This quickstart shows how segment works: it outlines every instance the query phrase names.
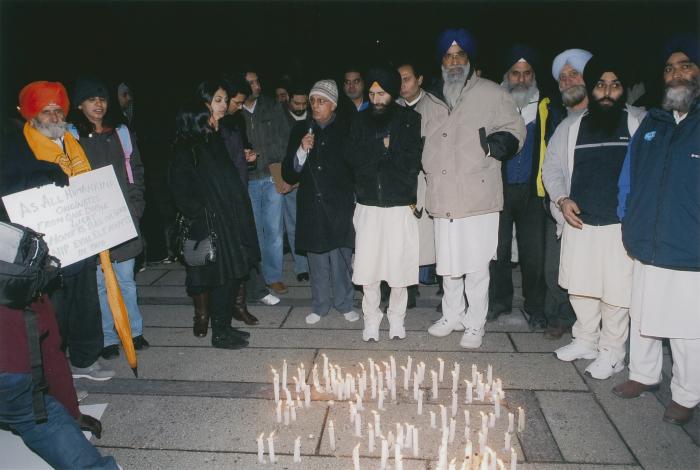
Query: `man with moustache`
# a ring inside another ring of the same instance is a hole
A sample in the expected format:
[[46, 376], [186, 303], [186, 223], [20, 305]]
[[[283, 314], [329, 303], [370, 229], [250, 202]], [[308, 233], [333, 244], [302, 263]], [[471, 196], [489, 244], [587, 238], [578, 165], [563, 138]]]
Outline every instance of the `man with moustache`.
[[379, 341], [379, 327], [384, 315], [379, 307], [381, 299], [380, 283], [385, 280], [391, 289], [387, 314], [389, 322], [389, 337], [402, 339], [406, 336], [404, 322], [407, 303], [407, 286], [418, 284], [418, 225], [411, 206], [416, 204], [416, 183], [421, 161], [420, 115], [414, 111], [396, 105], [394, 101], [399, 96], [401, 80], [396, 68], [378, 67], [369, 71], [366, 77], [369, 85], [370, 108], [354, 116], [346, 146], [346, 158], [353, 171], [357, 201], [353, 218], [356, 233], [353, 283], [363, 286], [364, 341]]
[[[570, 330], [576, 318], [567, 293], [558, 283], [561, 241], [557, 231], [557, 223], [552, 215], [550, 198], [545, 190], [545, 198], [547, 213], [545, 220], [544, 249], [544, 275], [546, 287], [544, 312], [547, 320], [547, 328], [544, 332], [544, 338], [554, 340], [559, 339]], [[551, 129], [555, 129], [566, 116], [583, 112], [587, 107], [588, 99], [583, 78], [583, 71], [587, 62], [593, 55], [584, 49], [569, 49], [562, 52], [555, 57], [552, 64], [552, 76], [557, 83], [560, 93], [561, 103], [554, 102], [549, 105]], [[545, 138], [548, 144], [552, 133], [551, 131]]]
[[359, 67], [351, 66], [345, 69], [343, 76], [343, 91], [345, 96], [355, 111], [360, 112], [368, 108], [369, 102], [365, 100], [365, 82]]
[[546, 147], [545, 139], [554, 131], [549, 118], [549, 98], [541, 96], [537, 86], [535, 67], [537, 60], [536, 51], [525, 45], [514, 45], [506, 55], [506, 71], [502, 85], [510, 94], [526, 126], [527, 134], [521, 151], [502, 165], [504, 200], [503, 209], [500, 213], [497, 256], [490, 266], [489, 307], [488, 321], [492, 321], [502, 314], [510, 314], [512, 310], [513, 289], [511, 259], [512, 253], [512, 228], [515, 223], [519, 258], [521, 269], [525, 311], [529, 316], [529, 323], [532, 329], [545, 327], [544, 306], [546, 285], [544, 279], [544, 189], [541, 182], [541, 168]]
[[672, 379], [670, 384], [672, 399], [665, 411], [663, 420], [680, 426], [690, 420], [700, 399], [700, 369], [696, 363], [700, 353], [700, 321], [698, 317], [700, 297], [700, 154], [698, 147], [700, 140], [700, 74], [697, 36], [690, 34], [676, 36], [667, 44], [663, 57], [663, 76], [665, 87], [661, 109], [652, 109], [642, 123], [630, 146], [620, 180], [620, 206], [618, 212], [623, 219], [622, 230], [624, 246], [634, 261], [632, 285], [629, 380], [614, 387], [613, 392], [621, 398], [635, 398], [644, 392], [658, 389], [662, 376], [662, 338], [669, 338], [673, 357]]
[[555, 351], [556, 358], [566, 362], [578, 359], [595, 359], [586, 369], [586, 373], [597, 379], [605, 379], [624, 369], [625, 346], [629, 328], [628, 310], [630, 303], [632, 263], [622, 244], [620, 219], [617, 215], [617, 183], [630, 139], [644, 116], [644, 110], [625, 105], [624, 74], [614, 61], [596, 56], [588, 61], [584, 71], [584, 79], [588, 93], [588, 110], [581, 114], [570, 116], [559, 125], [550, 141], [543, 169], [543, 180], [549, 194], [557, 209], [553, 214], [562, 226], [561, 258], [559, 272], [559, 284], [566, 289], [577, 318], [572, 330], [573, 342]]
[[[426, 138], [422, 161], [427, 180], [426, 210], [434, 219], [437, 274], [443, 276], [442, 318], [427, 330], [432, 336], [443, 337], [456, 330], [465, 330], [459, 345], [465, 348], [477, 348], [481, 346], [488, 307], [489, 263], [496, 253], [498, 237], [499, 212], [503, 207], [501, 161], [509, 159], [520, 150], [526, 133], [524, 124], [509, 93], [497, 84], [477, 76], [471, 64], [476, 52], [473, 38], [465, 29], [443, 31], [437, 42], [437, 55], [441, 61], [442, 79], [433, 92], [449, 112], [425, 122]], [[468, 301], [468, 309], [465, 304], [465, 293]]]

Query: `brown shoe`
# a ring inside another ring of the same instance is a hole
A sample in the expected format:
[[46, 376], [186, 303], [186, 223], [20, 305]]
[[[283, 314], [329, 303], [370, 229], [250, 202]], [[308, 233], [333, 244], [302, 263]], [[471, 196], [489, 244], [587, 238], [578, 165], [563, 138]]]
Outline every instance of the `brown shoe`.
[[233, 310], [233, 318], [239, 321], [243, 322], [247, 325], [256, 325], [259, 323], [258, 319], [249, 312], [247, 308], [246, 302], [246, 298], [245, 283], [241, 281], [240, 287], [235, 299]]
[[546, 329], [543, 333], [544, 339], [555, 340], [560, 339], [564, 334], [571, 331], [571, 327], [561, 326], [551, 326]]
[[288, 293], [288, 288], [283, 282], [279, 281], [278, 282], [274, 282], [266, 286], [273, 290], [276, 294], [284, 294]]
[[207, 335], [209, 322], [209, 312], [208, 308], [209, 304], [209, 291], [198, 294], [192, 296], [194, 304], [193, 331], [194, 336], [199, 337], [203, 337]]
[[694, 412], [694, 408], [687, 408], [679, 404], [672, 400], [666, 408], [663, 418], [663, 420], [669, 423], [680, 426], [685, 424], [691, 420]]
[[632, 380], [628, 380], [613, 387], [612, 392], [617, 396], [621, 398], [627, 399], [639, 397], [644, 392], [651, 392], [659, 390], [659, 384], [648, 385]]

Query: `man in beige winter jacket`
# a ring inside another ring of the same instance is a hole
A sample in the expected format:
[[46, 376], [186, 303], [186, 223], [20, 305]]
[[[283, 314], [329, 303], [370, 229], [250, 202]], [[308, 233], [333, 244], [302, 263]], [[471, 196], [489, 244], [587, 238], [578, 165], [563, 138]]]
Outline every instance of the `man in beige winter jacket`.
[[[524, 123], [510, 95], [499, 85], [476, 75], [470, 61], [475, 55], [474, 39], [463, 29], [445, 31], [438, 39], [437, 51], [441, 61], [443, 79], [433, 93], [450, 112], [430, 119], [425, 124], [425, 144], [422, 161], [427, 180], [426, 209], [434, 219], [437, 274], [443, 276], [444, 295], [442, 302], [443, 317], [428, 329], [432, 336], [446, 336], [456, 330], [465, 330], [460, 345], [465, 348], [477, 348], [481, 346], [488, 307], [489, 265], [496, 253], [498, 234], [499, 211], [503, 208], [501, 161], [509, 159], [521, 149], [526, 133]], [[470, 306], [465, 308], [464, 293]]]

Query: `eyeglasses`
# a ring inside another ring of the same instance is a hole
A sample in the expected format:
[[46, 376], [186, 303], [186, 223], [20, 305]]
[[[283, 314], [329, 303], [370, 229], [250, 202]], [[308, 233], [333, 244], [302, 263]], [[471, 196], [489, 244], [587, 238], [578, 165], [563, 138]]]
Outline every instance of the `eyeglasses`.
[[467, 52], [463, 51], [458, 51], [460, 52], [452, 53], [447, 53], [443, 56], [443, 60], [447, 61], [454, 60], [463, 60], [468, 58]]
[[60, 108], [52, 110], [43, 110], [39, 113], [43, 116], [48, 118], [51, 117], [63, 118], [66, 116], [65, 115], [64, 111]]
[[574, 70], [570, 70], [568, 73], [564, 72], [560, 73], [559, 77], [559, 81], [569, 80], [573, 80], [576, 79], [582, 75], [575, 69]]

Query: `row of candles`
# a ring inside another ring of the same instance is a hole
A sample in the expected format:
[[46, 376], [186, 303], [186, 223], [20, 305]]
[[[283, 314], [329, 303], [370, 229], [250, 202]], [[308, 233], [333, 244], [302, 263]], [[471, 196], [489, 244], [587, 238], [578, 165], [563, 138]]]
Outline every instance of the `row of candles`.
[[[472, 363], [471, 380], [465, 380], [465, 403], [490, 402], [494, 404], [494, 412], [487, 413], [481, 412], [481, 429], [478, 433], [479, 454], [473, 455], [470, 434], [470, 416], [468, 410], [464, 410], [465, 422], [465, 457], [461, 469], [497, 470], [505, 468], [495, 452], [487, 446], [488, 429], [495, 427], [495, 420], [501, 416], [500, 404], [504, 397], [501, 379], [493, 379], [493, 367], [488, 365], [485, 378]], [[343, 375], [341, 367], [330, 363], [327, 356], [323, 354], [322, 376], [325, 385], [321, 386], [317, 364], [312, 370], [312, 383], [316, 392], [329, 394], [340, 400], [350, 400], [354, 395], [355, 401], [349, 401], [350, 421], [354, 424], [356, 437], [362, 437], [362, 420], [363, 402], [367, 389], [367, 370], [362, 362], [358, 364], [362, 371], [355, 376], [349, 373]], [[311, 407], [311, 385], [306, 383], [306, 373], [303, 363], [297, 369], [297, 374], [292, 377], [296, 394], [296, 401], [292, 399], [291, 392], [288, 387], [288, 367], [285, 359], [282, 366], [282, 381], [276, 370], [272, 369], [277, 422], [287, 425], [296, 420], [296, 409]], [[389, 449], [394, 448], [395, 469], [402, 468], [402, 448], [412, 449], [413, 457], [420, 457], [418, 427], [406, 423], [406, 432], [401, 424], [396, 423], [396, 436], [390, 431], [385, 439], [381, 431], [381, 417], [377, 410], [373, 410], [374, 423], [367, 424], [368, 452], [374, 454], [375, 438], [381, 439], [381, 469], [386, 468]], [[392, 354], [387, 362], [383, 360], [384, 370], [369, 357], [368, 361], [371, 398], [377, 401], [377, 409], [384, 410], [384, 400], [389, 396], [396, 403], [396, 383], [397, 371], [396, 362]], [[443, 437], [439, 451], [438, 470], [456, 470], [455, 459], [447, 463], [447, 445], [455, 440], [460, 368], [460, 364], [455, 362], [452, 371], [452, 390], [451, 417], [448, 425], [446, 407], [440, 403], [441, 426]], [[400, 366], [404, 374], [403, 389], [409, 391], [409, 379], [413, 377], [413, 396], [417, 403], [417, 414], [422, 415], [424, 391], [421, 387], [425, 379], [425, 362], [418, 362], [413, 372], [412, 357], [408, 356], [406, 366]], [[515, 430], [515, 414], [508, 413], [508, 429], [504, 434], [504, 451], [510, 451], [510, 469], [516, 469], [517, 455], [511, 445], [512, 434]], [[431, 393], [432, 400], [439, 400], [439, 384], [444, 380], [445, 362], [438, 357], [438, 369], [430, 371], [432, 380]], [[332, 419], [327, 423], [330, 449], [335, 452], [335, 429]], [[276, 462], [273, 431], [267, 438], [268, 452], [272, 463]], [[264, 463], [264, 433], [258, 437], [258, 461]], [[301, 437], [296, 437], [294, 448], [294, 462], [300, 462]], [[525, 417], [523, 408], [518, 408], [518, 432], [523, 432], [525, 424]], [[359, 469], [359, 442], [353, 450], [353, 463], [355, 470]], [[437, 428], [435, 412], [430, 411], [431, 428]], [[281, 391], [285, 393], [284, 410], [282, 397]], [[300, 393], [304, 394], [304, 404], [302, 405]]]

